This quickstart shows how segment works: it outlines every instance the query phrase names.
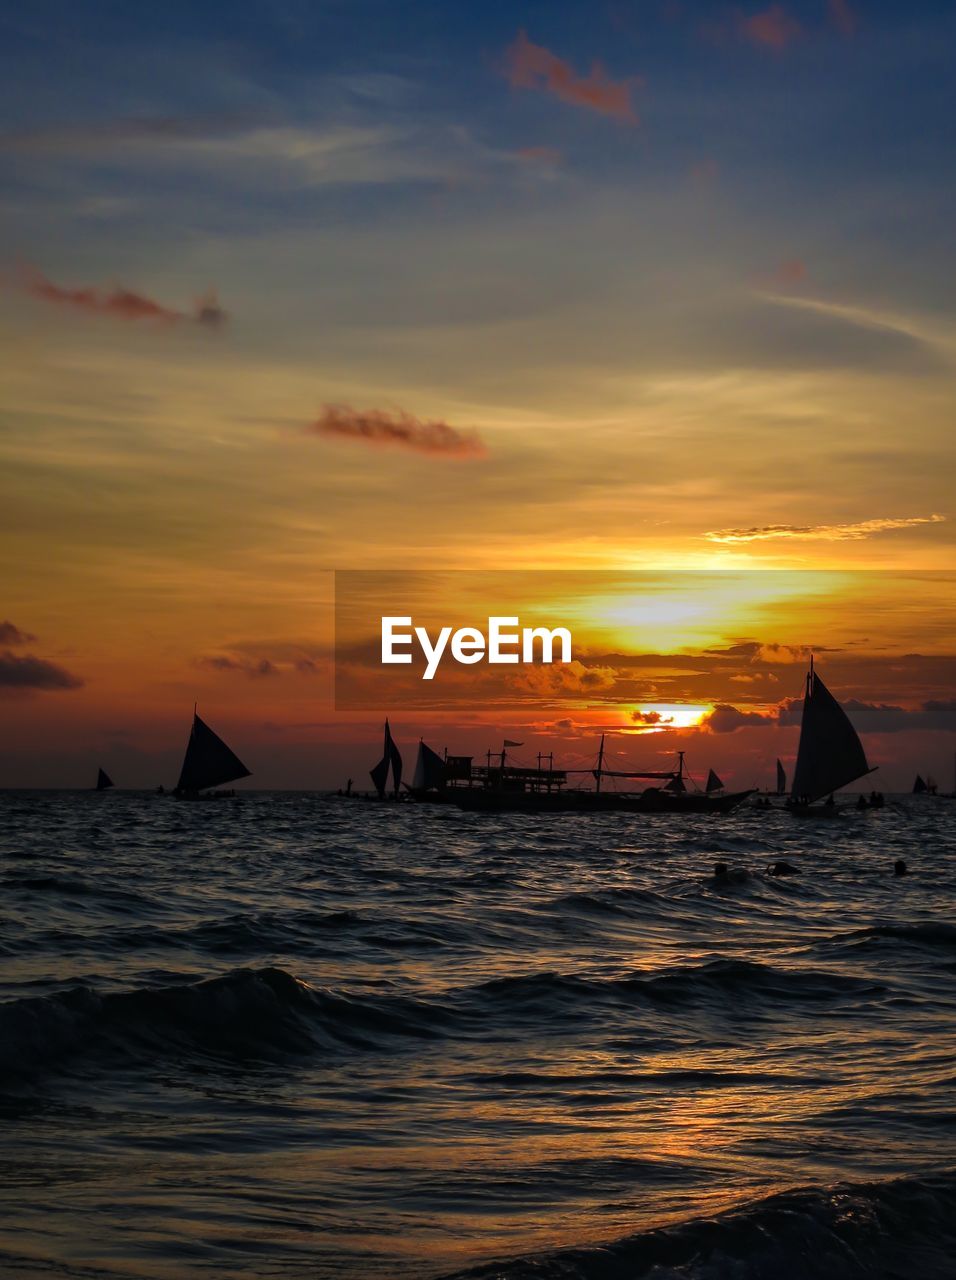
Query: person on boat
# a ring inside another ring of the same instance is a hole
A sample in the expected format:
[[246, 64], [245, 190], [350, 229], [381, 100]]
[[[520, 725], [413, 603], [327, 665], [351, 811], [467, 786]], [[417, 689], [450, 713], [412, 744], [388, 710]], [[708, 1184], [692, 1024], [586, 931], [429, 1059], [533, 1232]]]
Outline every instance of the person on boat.
[[766, 873], [769, 876], [786, 876], [801, 873], [799, 868], [785, 861], [778, 861], [767, 866]]
[[870, 807], [870, 805], [865, 796], [861, 793], [858, 798], [856, 806], [858, 810], [864, 810]]
[[894, 877], [899, 877], [908, 874], [908, 870], [906, 862], [902, 859], [897, 859], [894, 864]]

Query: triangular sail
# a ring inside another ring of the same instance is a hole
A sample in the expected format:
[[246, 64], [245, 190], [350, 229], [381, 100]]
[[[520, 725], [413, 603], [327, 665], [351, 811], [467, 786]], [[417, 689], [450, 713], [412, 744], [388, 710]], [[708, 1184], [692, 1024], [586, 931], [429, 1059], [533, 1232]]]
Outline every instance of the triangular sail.
[[847, 715], [816, 673], [811, 661], [803, 707], [800, 738], [791, 794], [796, 800], [812, 802], [823, 797], [871, 772], [860, 740]]
[[226, 744], [195, 712], [193, 723], [176, 791], [190, 793], [224, 785], [243, 777], [250, 776], [250, 772]]
[[113, 781], [103, 769], [99, 767], [96, 785], [97, 792], [114, 787]]
[[928, 788], [926, 782], [921, 775], [917, 774], [912, 790], [914, 794], [921, 794], [926, 792]]
[[671, 781], [664, 786], [663, 790], [678, 794], [683, 794], [688, 790], [680, 774], [672, 777]]
[[384, 797], [390, 767], [392, 772], [394, 793], [398, 795], [402, 774], [402, 758], [398, 748], [392, 738], [388, 721], [386, 718], [384, 735], [383, 756], [381, 760], [370, 772], [370, 776], [380, 797]]
[[782, 763], [778, 757], [776, 764], [776, 790], [778, 795], [783, 795], [786, 791], [786, 774]]
[[724, 789], [724, 784], [714, 770], [710, 768], [707, 779], [705, 786], [705, 792], [710, 793]]
[[442, 788], [445, 783], [445, 776], [446, 772], [444, 759], [420, 740], [412, 785], [413, 789], [417, 791]]

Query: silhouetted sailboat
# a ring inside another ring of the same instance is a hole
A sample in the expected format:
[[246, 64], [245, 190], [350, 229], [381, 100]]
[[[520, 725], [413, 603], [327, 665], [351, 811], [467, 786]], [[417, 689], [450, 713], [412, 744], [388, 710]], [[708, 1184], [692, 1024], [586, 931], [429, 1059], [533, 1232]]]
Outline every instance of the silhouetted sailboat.
[[786, 792], [786, 774], [782, 763], [779, 758], [776, 761], [776, 794], [783, 796]]
[[843, 709], [816, 673], [811, 657], [806, 683], [801, 723], [800, 737], [789, 806], [793, 812], [806, 811], [815, 801], [832, 796], [836, 790], [874, 771], [868, 763], [860, 738]]
[[217, 788], [251, 774], [246, 767], [225, 743], [198, 715], [194, 709], [194, 717], [179, 779], [174, 794], [181, 799], [210, 798], [224, 793], [210, 792], [209, 788]]
[[369, 773], [380, 798], [384, 798], [390, 769], [392, 773], [393, 783], [393, 795], [398, 796], [402, 774], [402, 758], [398, 748], [392, 738], [389, 723], [386, 718], [384, 732], [383, 758]]
[[99, 792], [113, 787], [114, 783], [107, 773], [100, 767], [98, 773], [95, 790]]
[[705, 792], [708, 794], [723, 790], [724, 786], [723, 782], [712, 768], [710, 768], [708, 774], [705, 786]]
[[924, 794], [928, 789], [925, 780], [918, 774], [914, 782], [912, 790], [912, 794]]
[[446, 768], [445, 761], [423, 741], [419, 742], [417, 761], [410, 789], [413, 794], [420, 795], [432, 791], [440, 791], [444, 788], [446, 779]]

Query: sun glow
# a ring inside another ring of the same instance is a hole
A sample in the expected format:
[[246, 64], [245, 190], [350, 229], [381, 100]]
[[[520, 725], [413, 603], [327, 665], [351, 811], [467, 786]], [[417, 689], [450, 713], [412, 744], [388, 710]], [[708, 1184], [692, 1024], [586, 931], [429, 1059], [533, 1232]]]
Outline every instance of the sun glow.
[[668, 730], [693, 728], [700, 725], [706, 716], [713, 708], [711, 704], [671, 703], [643, 703], [634, 706], [630, 712], [631, 728], [632, 732], [645, 733], [657, 733]]

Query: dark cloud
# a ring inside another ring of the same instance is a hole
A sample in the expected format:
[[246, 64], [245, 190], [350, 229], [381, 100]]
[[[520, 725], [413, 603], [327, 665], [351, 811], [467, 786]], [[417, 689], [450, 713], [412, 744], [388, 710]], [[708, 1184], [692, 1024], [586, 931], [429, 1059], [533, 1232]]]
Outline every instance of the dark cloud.
[[0, 655], [0, 690], [13, 691], [46, 691], [69, 690], [80, 688], [84, 682], [81, 678], [52, 662], [29, 655], [18, 656], [7, 652]]
[[377, 410], [357, 410], [347, 405], [326, 405], [320, 418], [305, 428], [306, 433], [329, 438], [347, 439], [378, 447], [394, 446], [432, 455], [465, 458], [481, 457], [487, 452], [476, 431], [463, 431], [444, 422], [423, 420], [401, 411], [393, 413]]
[[701, 725], [712, 732], [722, 734], [732, 733], [741, 728], [754, 727], [767, 727], [777, 722], [775, 716], [756, 711], [743, 711], [730, 704], [719, 703], [701, 720]]
[[200, 665], [214, 671], [241, 674], [253, 679], [264, 678], [279, 675], [279, 668], [267, 657], [254, 658], [241, 655], [216, 654], [201, 657], [198, 661]]
[[706, 532], [702, 536], [710, 541], [725, 544], [784, 539], [835, 541], [859, 540], [884, 532], [943, 522], [946, 517], [935, 513], [931, 515], [895, 518], [875, 518], [852, 523], [805, 525], [784, 524], [733, 528]]
[[19, 646], [37, 641], [37, 636], [23, 631], [8, 620], [0, 622], [0, 644], [8, 646]]

